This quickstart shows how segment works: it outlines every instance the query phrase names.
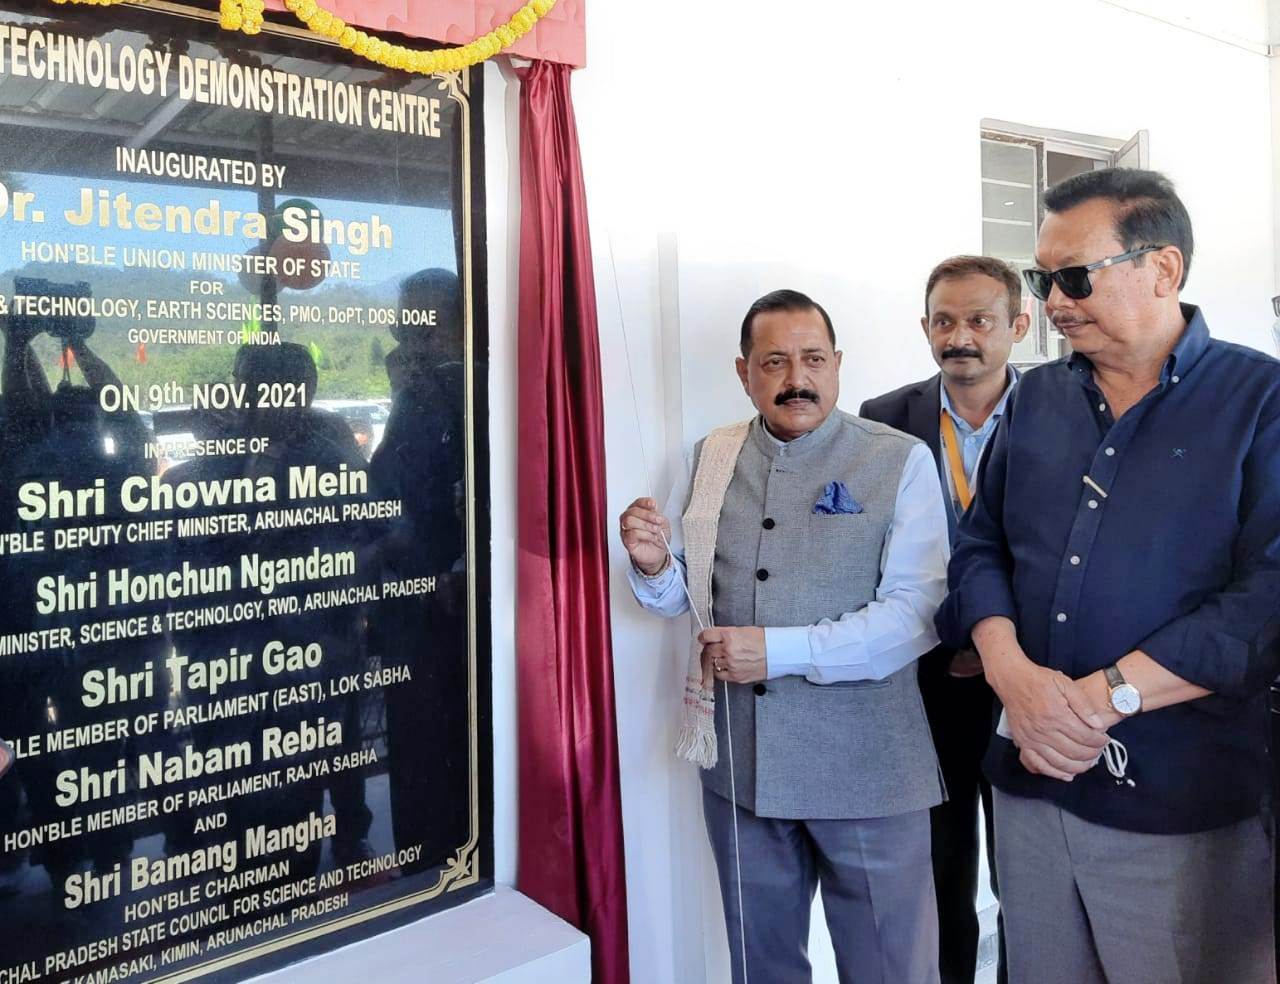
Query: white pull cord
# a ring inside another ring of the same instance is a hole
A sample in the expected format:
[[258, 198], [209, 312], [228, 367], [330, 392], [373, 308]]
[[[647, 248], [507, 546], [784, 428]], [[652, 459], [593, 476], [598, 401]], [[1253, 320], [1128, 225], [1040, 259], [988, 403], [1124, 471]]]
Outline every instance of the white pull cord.
[[1103, 758], [1109, 772], [1116, 780], [1118, 785], [1122, 783], [1136, 789], [1136, 784], [1132, 778], [1125, 775], [1129, 758], [1126, 747], [1120, 742], [1111, 738], [1103, 751]]
[[[736, 774], [731, 719], [728, 701], [728, 680], [722, 680], [731, 799], [736, 892], [743, 982], [748, 982], [741, 868], [741, 860], [736, 793]], [[620, 327], [622, 332], [625, 358], [630, 386], [641, 462], [649, 497], [654, 499], [652, 475], [649, 469], [643, 436], [643, 427], [632, 365], [611, 233], [607, 238]], [[705, 622], [695, 605], [687, 583], [664, 531], [660, 530], [660, 535], [668, 556], [668, 560], [685, 595], [691, 612], [700, 630], [705, 631], [711, 619], [709, 610]]]
[[[1104, 761], [1109, 772], [1116, 781], [1116, 785], [1125, 785], [1136, 789], [1136, 782], [1126, 774], [1129, 757], [1126, 746], [1118, 740], [1110, 739], [1098, 758]], [[1017, 747], [1008, 724], [1007, 713], [1002, 709], [996, 728], [996, 735], [1010, 740]], [[1095, 759], [1093, 764], [1096, 765], [1099, 759]]]

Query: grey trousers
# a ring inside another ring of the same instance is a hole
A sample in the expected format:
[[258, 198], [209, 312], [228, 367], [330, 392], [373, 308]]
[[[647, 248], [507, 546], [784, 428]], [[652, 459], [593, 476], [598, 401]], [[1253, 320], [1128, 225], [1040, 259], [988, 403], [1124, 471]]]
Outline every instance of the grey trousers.
[[[750, 984], [806, 984], [812, 979], [807, 949], [812, 901], [819, 884], [841, 984], [935, 984], [939, 981], [937, 916], [930, 853], [930, 823], [927, 809], [890, 818], [803, 821], [760, 818], [715, 793], [703, 789], [704, 816], [719, 876], [735, 984], [744, 984], [741, 935], [746, 941], [746, 977]], [[733, 827], [733, 810], [737, 810], [741, 865], [742, 929], [740, 933]]]
[[1084, 821], [1043, 800], [1011, 796], [996, 789], [994, 795], [996, 859], [1006, 937], [1010, 984], [1272, 984], [1276, 981], [1273, 920], [1272, 844], [1262, 818], [1254, 818], [1217, 830], [1193, 834], [1157, 835], [1121, 831]]

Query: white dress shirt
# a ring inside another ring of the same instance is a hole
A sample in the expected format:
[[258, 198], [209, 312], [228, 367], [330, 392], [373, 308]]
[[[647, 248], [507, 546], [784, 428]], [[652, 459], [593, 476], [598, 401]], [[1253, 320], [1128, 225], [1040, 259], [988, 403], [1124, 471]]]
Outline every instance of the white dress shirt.
[[[1012, 365], [1007, 365], [1006, 388], [997, 404], [981, 427], [975, 430], [954, 408], [943, 380], [939, 381], [940, 405], [951, 417], [955, 426], [966, 479], [971, 490], [977, 489], [977, 474], [983, 453], [1006, 409], [1020, 374]], [[948, 520], [950, 533], [954, 537], [956, 525], [963, 512], [948, 461], [945, 435], [940, 432], [939, 438], [941, 452], [939, 462], [942, 486], [947, 492]]]
[[[765, 628], [767, 678], [801, 674], [814, 684], [886, 678], [938, 645], [932, 618], [946, 594], [946, 572], [949, 555], [948, 529], [938, 470], [927, 446], [920, 444], [911, 449], [899, 483], [894, 515], [880, 558], [880, 578], [874, 600], [861, 609], [843, 614], [838, 620], [824, 619], [813, 625]], [[689, 495], [693, 460], [687, 458], [682, 476], [673, 489], [664, 510], [672, 526], [671, 547], [675, 562], [651, 579], [631, 566], [627, 574], [634, 595], [642, 607], [665, 617], [675, 617], [688, 610], [681, 516]]]

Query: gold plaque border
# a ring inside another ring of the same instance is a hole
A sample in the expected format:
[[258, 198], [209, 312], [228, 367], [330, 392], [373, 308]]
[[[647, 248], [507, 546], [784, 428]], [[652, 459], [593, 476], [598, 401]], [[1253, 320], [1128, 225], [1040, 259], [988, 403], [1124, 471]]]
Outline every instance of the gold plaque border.
[[[463, 240], [462, 269], [464, 323], [465, 425], [466, 536], [468, 628], [470, 833], [467, 841], [459, 847], [431, 888], [393, 899], [166, 975], [147, 978], [148, 984], [175, 984], [196, 979], [385, 916], [479, 882], [479, 819], [477, 605], [475, 558], [476, 541], [474, 492], [475, 484], [474, 386], [473, 225], [471, 164], [471, 101], [469, 72], [438, 73], [439, 88], [459, 103], [461, 122]], [[218, 21], [218, 13], [164, 0], [126, 0], [125, 6], [203, 21]], [[335, 43], [298, 28], [266, 22], [262, 32], [338, 47]]]

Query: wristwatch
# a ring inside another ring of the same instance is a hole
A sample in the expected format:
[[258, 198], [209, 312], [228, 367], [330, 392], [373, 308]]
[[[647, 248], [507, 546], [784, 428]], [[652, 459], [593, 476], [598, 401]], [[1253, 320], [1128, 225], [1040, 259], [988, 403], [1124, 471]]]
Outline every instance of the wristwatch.
[[1110, 701], [1113, 709], [1123, 716], [1128, 717], [1138, 713], [1142, 707], [1142, 700], [1140, 692], [1131, 684], [1126, 681], [1117, 665], [1113, 664], [1104, 668], [1103, 672], [1110, 691]]

